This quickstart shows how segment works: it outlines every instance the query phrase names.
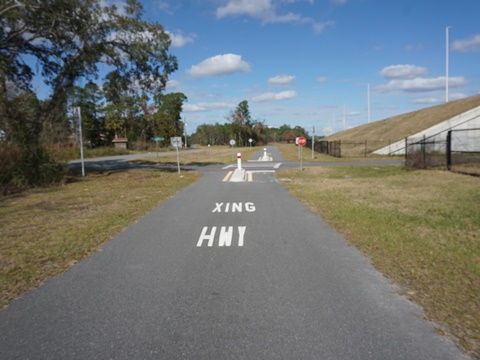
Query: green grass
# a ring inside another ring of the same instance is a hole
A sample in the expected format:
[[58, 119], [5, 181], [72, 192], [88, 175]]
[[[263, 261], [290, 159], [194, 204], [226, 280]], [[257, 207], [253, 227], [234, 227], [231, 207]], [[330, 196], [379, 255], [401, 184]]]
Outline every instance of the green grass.
[[354, 245], [371, 258], [375, 267], [404, 288], [404, 293], [422, 306], [427, 317], [437, 322], [441, 331], [452, 335], [468, 353], [480, 359], [480, 179], [441, 171], [407, 171], [398, 166], [377, 167], [373, 166], [326, 167], [303, 170], [283, 170], [277, 173], [277, 178], [290, 179], [284, 184], [295, 195], [337, 229]]

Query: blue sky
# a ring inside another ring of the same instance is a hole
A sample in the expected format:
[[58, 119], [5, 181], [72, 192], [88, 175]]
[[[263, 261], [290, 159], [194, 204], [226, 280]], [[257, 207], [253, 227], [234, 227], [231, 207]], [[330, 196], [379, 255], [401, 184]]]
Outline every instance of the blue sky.
[[370, 84], [370, 122], [445, 102], [446, 48], [446, 26], [452, 26], [449, 30], [449, 99], [454, 100], [480, 93], [480, 1], [476, 0], [177, 0], [144, 0], [145, 17], [160, 23], [172, 36], [172, 51], [179, 59], [179, 70], [172, 75], [166, 92], [182, 92], [189, 97], [182, 116], [186, 121], [188, 133], [193, 133], [199, 124], [226, 123], [225, 117], [243, 100], [248, 100], [253, 118], [263, 121], [269, 126], [299, 125], [310, 131], [315, 126], [316, 134], [326, 135], [344, 128], [343, 116], [345, 108], [345, 128], [354, 127], [368, 122], [368, 84]]
[[[480, 94], [480, 0], [140, 0], [145, 10], [144, 18], [161, 23], [172, 38], [171, 53], [178, 57], [179, 69], [171, 75], [165, 92], [183, 92], [188, 98], [182, 116], [190, 135], [201, 124], [226, 123], [225, 117], [243, 100], [248, 100], [252, 117], [274, 128], [285, 124], [304, 127], [310, 134], [314, 126], [316, 135], [326, 135], [349, 128], [427, 107], [444, 103], [446, 98], [446, 28], [449, 27], [449, 101]], [[122, 10], [124, 0], [100, 0], [110, 5], [114, 3]], [[38, 78], [34, 86], [41, 92], [46, 91]]]

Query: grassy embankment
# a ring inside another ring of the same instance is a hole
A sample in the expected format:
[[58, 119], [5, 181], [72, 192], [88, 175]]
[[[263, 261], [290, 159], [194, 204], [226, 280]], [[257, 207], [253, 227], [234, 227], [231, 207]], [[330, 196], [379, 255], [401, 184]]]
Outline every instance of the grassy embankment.
[[[453, 336], [465, 351], [480, 359], [480, 178], [456, 174], [445, 171], [407, 171], [399, 166], [367, 166], [318, 167], [304, 169], [281, 170], [276, 177], [297, 197], [345, 236], [350, 243], [357, 247], [371, 259], [374, 266], [402, 288], [407, 296], [424, 308], [426, 317], [437, 322], [439, 330]], [[280, 146], [285, 159], [295, 159], [298, 150], [293, 146]]]

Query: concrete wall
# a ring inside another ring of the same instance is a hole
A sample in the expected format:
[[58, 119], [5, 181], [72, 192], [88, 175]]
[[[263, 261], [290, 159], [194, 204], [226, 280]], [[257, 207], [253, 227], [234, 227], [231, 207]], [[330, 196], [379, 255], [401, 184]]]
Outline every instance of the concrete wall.
[[[423, 138], [424, 136], [427, 138], [434, 136], [443, 140], [446, 140], [447, 134], [449, 130], [471, 129], [480, 128], [480, 106], [475, 108], [429, 128], [408, 137], [411, 138]], [[387, 155], [391, 154], [398, 155], [405, 154], [405, 141], [404, 139], [390, 145], [375, 151], [374, 154]], [[472, 136], [472, 133], [467, 131], [455, 133], [455, 138], [462, 137], [460, 142], [465, 149], [478, 148], [478, 141], [478, 135]], [[464, 150], [462, 149], [454, 149], [457, 150]], [[477, 145], [473, 146], [475, 142]]]

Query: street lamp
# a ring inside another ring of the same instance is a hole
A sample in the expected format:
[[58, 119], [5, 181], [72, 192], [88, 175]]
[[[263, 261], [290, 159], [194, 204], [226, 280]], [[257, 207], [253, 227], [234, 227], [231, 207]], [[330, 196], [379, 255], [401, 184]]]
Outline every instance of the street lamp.
[[368, 123], [372, 122], [371, 121], [370, 104], [370, 83], [368, 83], [367, 90], [367, 103], [368, 119]]
[[187, 127], [186, 118], [185, 120], [184, 125], [184, 129], [185, 145], [185, 149], [189, 148], [188, 147], [187, 142]]
[[445, 102], [447, 103], [449, 100], [449, 95], [448, 90], [449, 84], [449, 30], [451, 27], [452, 26], [447, 26], [446, 29], [446, 98]]

